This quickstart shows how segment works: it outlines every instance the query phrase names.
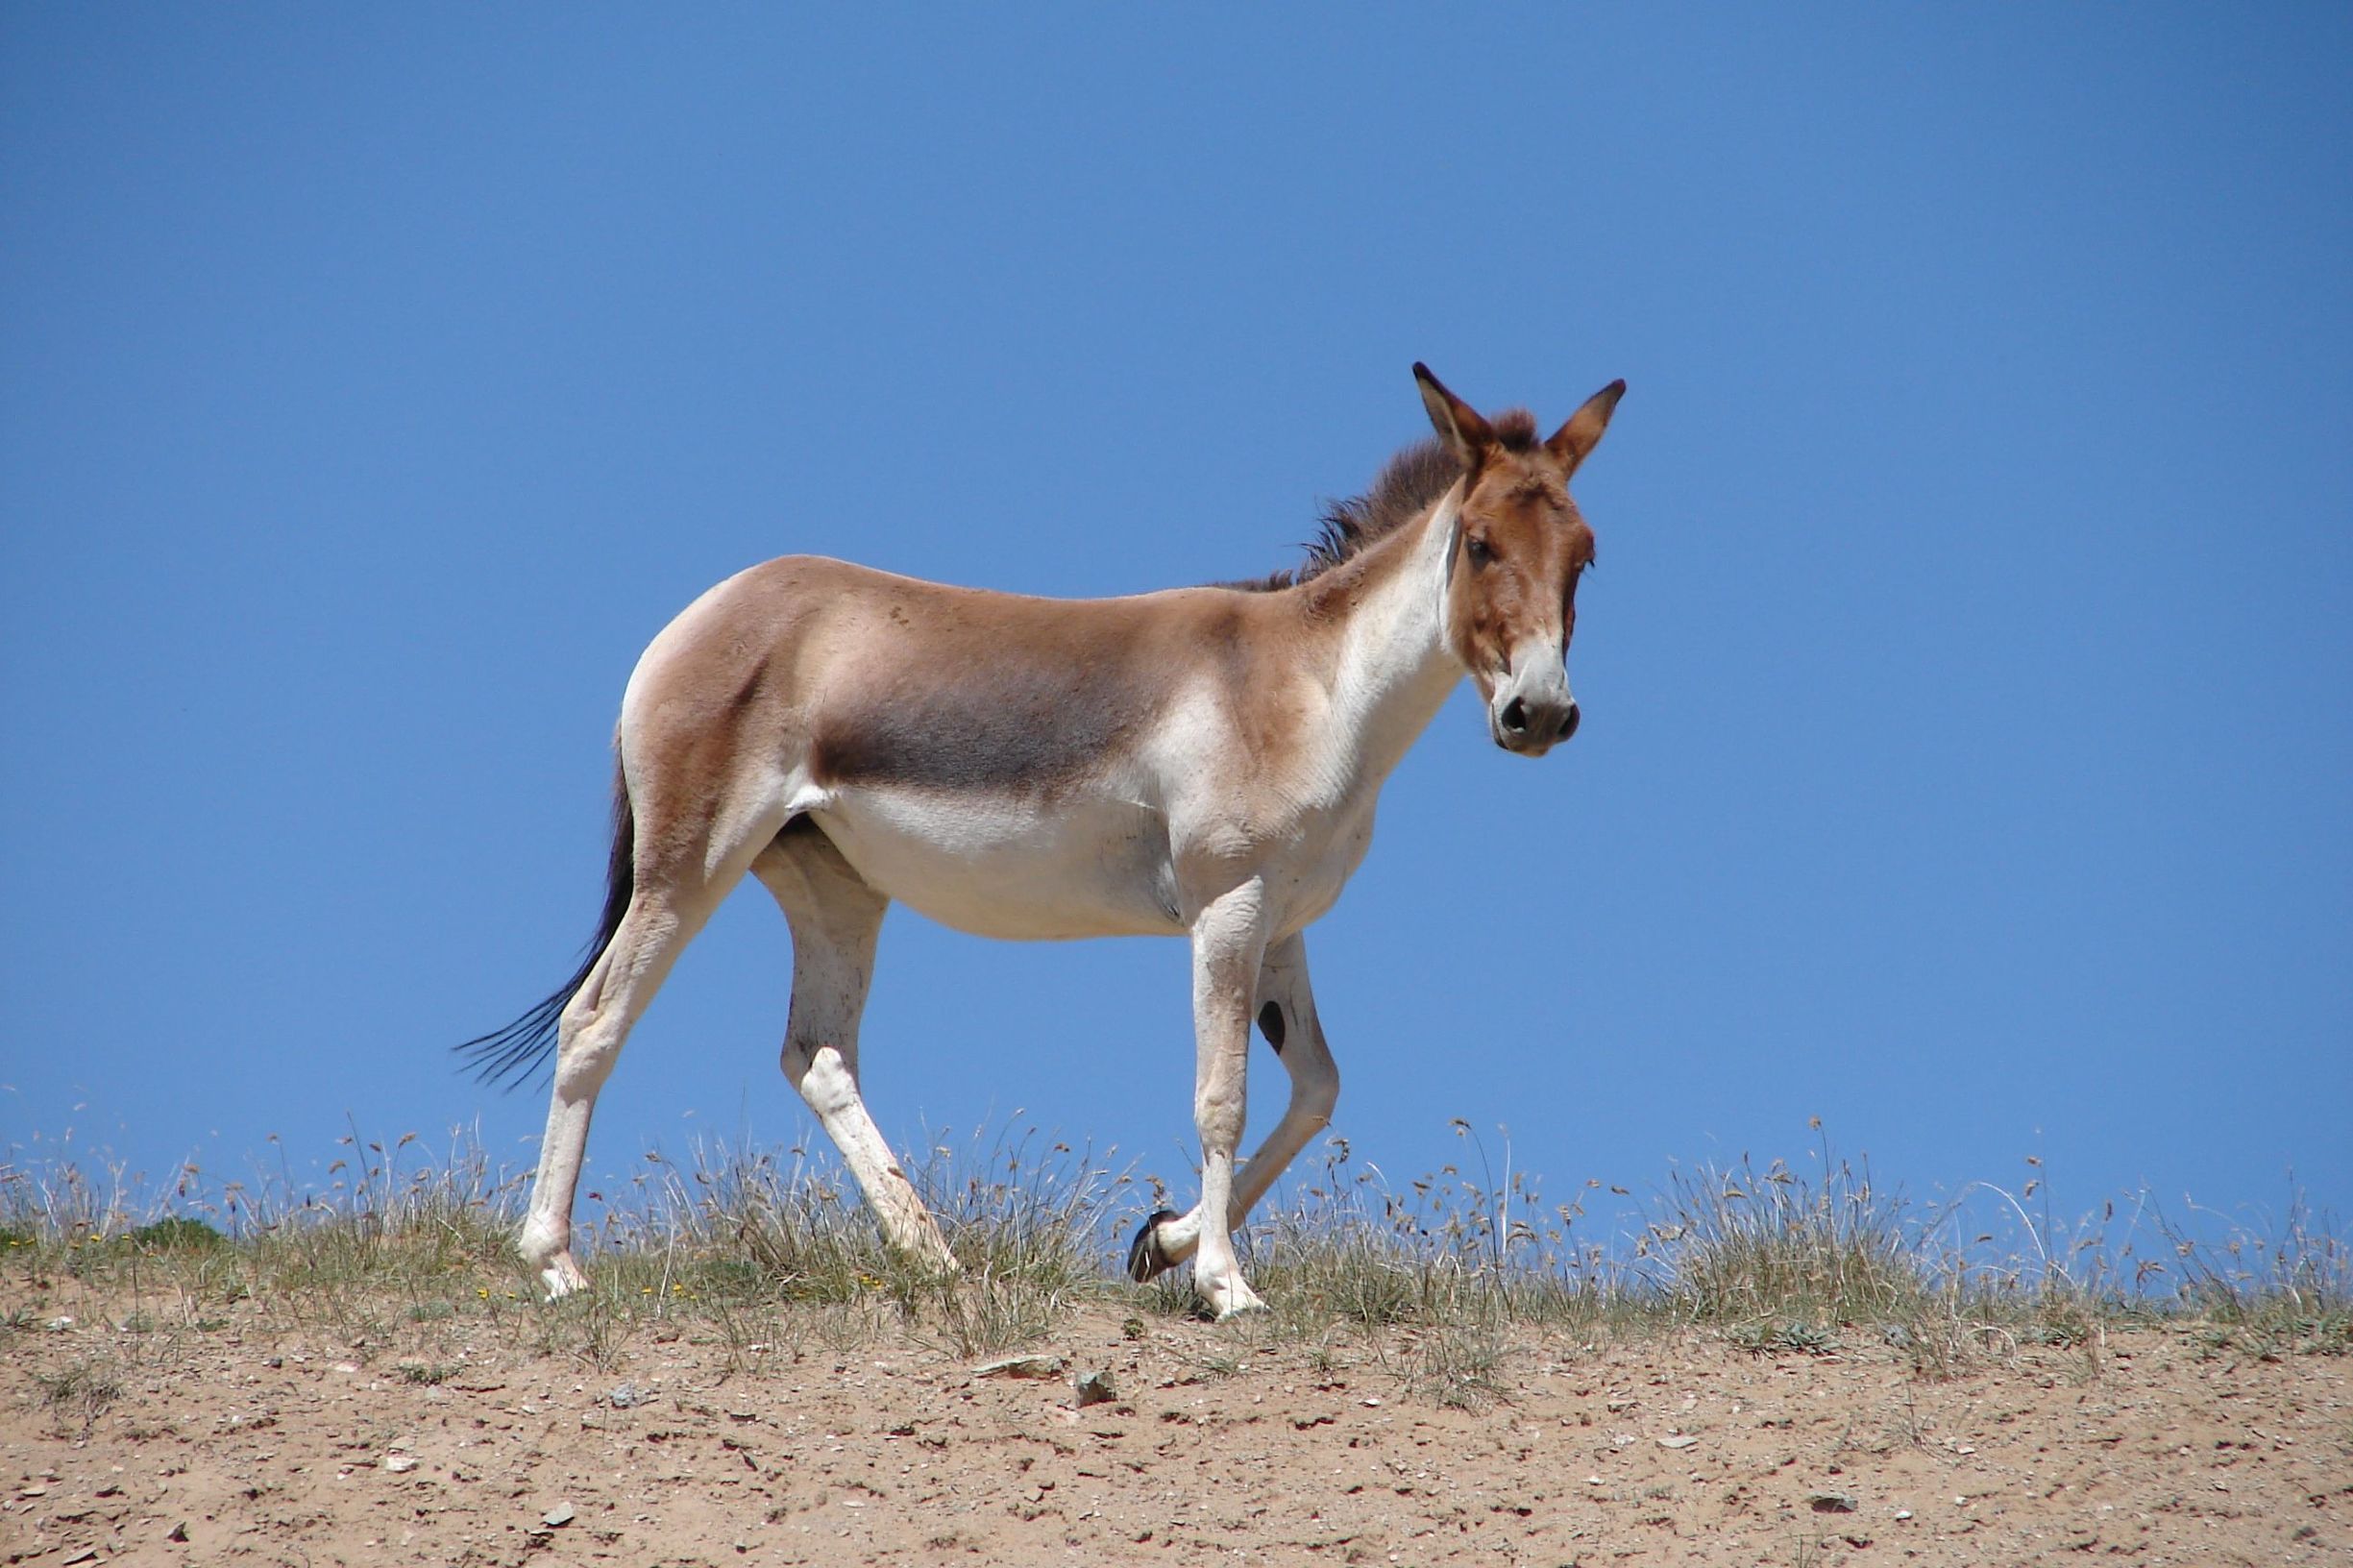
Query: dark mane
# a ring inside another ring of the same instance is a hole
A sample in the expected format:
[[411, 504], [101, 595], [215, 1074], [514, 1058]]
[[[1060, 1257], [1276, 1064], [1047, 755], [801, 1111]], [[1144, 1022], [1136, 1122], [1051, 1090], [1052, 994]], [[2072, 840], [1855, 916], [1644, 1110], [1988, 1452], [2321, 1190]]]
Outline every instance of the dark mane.
[[[1296, 569], [1274, 572], [1265, 577], [1220, 585], [1253, 591], [1275, 591], [1309, 581], [1335, 568], [1420, 515], [1462, 475], [1461, 464], [1433, 437], [1403, 448], [1385, 462], [1370, 489], [1358, 497], [1327, 502], [1319, 519], [1319, 536], [1308, 544], [1306, 560]], [[1535, 419], [1525, 409], [1509, 409], [1490, 422], [1498, 443], [1507, 451], [1525, 452], [1536, 445]]]

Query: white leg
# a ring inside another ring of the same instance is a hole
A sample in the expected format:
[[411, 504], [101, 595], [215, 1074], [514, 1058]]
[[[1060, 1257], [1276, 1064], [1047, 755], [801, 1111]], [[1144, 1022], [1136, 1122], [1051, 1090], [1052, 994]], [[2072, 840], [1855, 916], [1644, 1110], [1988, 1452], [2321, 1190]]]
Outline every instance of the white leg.
[[722, 811], [697, 827], [650, 809], [643, 797], [636, 800], [632, 898], [613, 936], [560, 1017], [553, 1089], [540, 1162], [518, 1250], [554, 1298], [579, 1288], [587, 1282], [570, 1249], [571, 1215], [595, 1103], [634, 1023], [649, 1005], [680, 952], [742, 876], [758, 849], [773, 838], [783, 818], [763, 808], [733, 819]]
[[849, 1165], [891, 1245], [906, 1255], [945, 1271], [957, 1268], [954, 1255], [862, 1102], [858, 1080], [858, 1033], [887, 899], [864, 883], [815, 826], [803, 824], [781, 836], [753, 865], [754, 872], [776, 899], [791, 927], [794, 946], [793, 997], [780, 1065]]
[[1309, 1142], [1328, 1126], [1339, 1092], [1339, 1076], [1317, 1017], [1311, 993], [1303, 939], [1296, 934], [1270, 947], [1261, 972], [1255, 1017], [1288, 1073], [1291, 1093], [1283, 1118], [1249, 1160], [1241, 1172], [1233, 1222], [1238, 1226]]
[[[1315, 1013], [1302, 936], [1294, 935], [1268, 945], [1256, 990], [1255, 1018], [1290, 1076], [1290, 1097], [1283, 1118], [1239, 1172], [1229, 1213], [1229, 1225], [1238, 1228], [1297, 1155], [1328, 1123], [1338, 1094], [1339, 1077]], [[1138, 1236], [1130, 1255], [1130, 1273], [1142, 1281], [1191, 1257], [1202, 1234], [1202, 1207], [1182, 1215], [1157, 1214]]]
[[641, 1016], [679, 952], [703, 922], [708, 907], [681, 911], [674, 903], [641, 890], [588, 977], [561, 1015], [553, 1090], [538, 1169], [519, 1246], [526, 1262], [536, 1268], [551, 1298], [565, 1296], [587, 1283], [569, 1247], [572, 1210], [595, 1102], [635, 1020]]
[[1263, 898], [1255, 879], [1208, 906], [1193, 926], [1193, 995], [1197, 1048], [1195, 1115], [1203, 1164], [1199, 1213], [1219, 1221], [1202, 1225], [1195, 1243], [1194, 1287], [1222, 1320], [1264, 1306], [1242, 1276], [1232, 1243], [1236, 1156], [1246, 1115], [1245, 1087], [1251, 1007], [1265, 948]]

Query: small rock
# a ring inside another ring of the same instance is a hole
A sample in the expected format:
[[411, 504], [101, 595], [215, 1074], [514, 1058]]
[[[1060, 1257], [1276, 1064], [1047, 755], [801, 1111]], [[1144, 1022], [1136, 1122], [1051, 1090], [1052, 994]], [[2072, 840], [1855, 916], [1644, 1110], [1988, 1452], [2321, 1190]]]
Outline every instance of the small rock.
[[1108, 1371], [1092, 1370], [1080, 1374], [1074, 1379], [1075, 1402], [1079, 1408], [1111, 1401], [1118, 1396]]
[[544, 1515], [541, 1523], [550, 1528], [559, 1528], [572, 1522], [576, 1516], [576, 1509], [568, 1503], [559, 1503]]
[[184, 1543], [189, 1539], [186, 1523], [183, 1521], [175, 1525], [173, 1529], [167, 1533], [167, 1540], [178, 1543]]
[[418, 1466], [418, 1460], [413, 1457], [404, 1454], [394, 1454], [387, 1457], [383, 1463], [383, 1467], [387, 1472], [395, 1474], [404, 1474], [415, 1470]]
[[1858, 1500], [1850, 1494], [1834, 1492], [1816, 1492], [1808, 1495], [1807, 1503], [1814, 1511], [1822, 1513], [1844, 1513], [1855, 1511], [1859, 1506]]
[[1017, 1378], [1042, 1379], [1058, 1377], [1065, 1371], [1066, 1363], [1063, 1357], [1040, 1354], [1010, 1357], [984, 1363], [973, 1368], [972, 1375], [977, 1378], [1000, 1376]]
[[47, 1327], [51, 1332], [64, 1332], [71, 1329], [75, 1324], [75, 1319], [69, 1315], [62, 1315], [52, 1319], [48, 1322]]
[[1697, 1437], [1687, 1434], [1676, 1434], [1656, 1439], [1659, 1447], [1678, 1450], [1693, 1446], [1697, 1441]]
[[628, 1409], [643, 1403], [643, 1396], [632, 1382], [624, 1382], [610, 1390], [606, 1397], [607, 1402], [615, 1409]]

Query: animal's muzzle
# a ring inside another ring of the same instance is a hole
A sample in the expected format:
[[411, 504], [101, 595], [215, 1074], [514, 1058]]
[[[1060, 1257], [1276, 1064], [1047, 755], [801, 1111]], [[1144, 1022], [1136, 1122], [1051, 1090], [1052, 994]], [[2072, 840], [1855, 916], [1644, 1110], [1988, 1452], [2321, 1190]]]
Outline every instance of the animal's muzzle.
[[1507, 750], [1526, 755], [1540, 755], [1556, 744], [1572, 736], [1580, 724], [1581, 711], [1573, 697], [1521, 694], [1508, 697], [1492, 713], [1492, 731], [1497, 744]]

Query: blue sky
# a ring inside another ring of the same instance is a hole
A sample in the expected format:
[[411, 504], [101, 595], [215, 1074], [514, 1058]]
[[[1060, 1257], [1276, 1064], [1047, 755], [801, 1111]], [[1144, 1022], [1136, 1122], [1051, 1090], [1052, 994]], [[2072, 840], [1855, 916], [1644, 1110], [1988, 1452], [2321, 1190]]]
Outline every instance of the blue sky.
[[[1458, 1116], [1564, 1198], [1588, 1177], [1652, 1190], [1679, 1164], [1807, 1154], [1808, 1119], [1921, 1196], [2039, 1173], [2076, 1210], [2141, 1188], [2262, 1220], [2297, 1183], [2341, 1213], [2353, 1190], [2353, 14], [2336, 8], [1548, 8], [1470, 17], [1386, 7], [948, 18], [934, 10], [15, 7], [0, 15], [0, 1146], [110, 1148], [137, 1170], [331, 1159], [348, 1113], [372, 1137], [476, 1124], [495, 1156], [528, 1164], [545, 1105], [459, 1077], [447, 1047], [510, 1017], [566, 974], [600, 904], [610, 723], [635, 654], [703, 586], [768, 555], [819, 551], [946, 580], [1061, 595], [1116, 594], [1268, 571], [1424, 423], [1408, 369], [1418, 357], [1481, 406], [1529, 403], [1550, 426], [1614, 376], [1631, 391], [1577, 489], [1601, 542], [1572, 662], [1584, 727], [1540, 764], [1502, 755], [1462, 694], [1391, 781], [1372, 859], [1309, 942], [1345, 1086], [1336, 1130], [1400, 1181], [1459, 1157]], [[895, 1140], [1017, 1121], [1187, 1182], [1191, 1056], [1181, 943], [997, 944], [892, 915], [865, 1035], [869, 1097]], [[752, 888], [694, 946], [631, 1043], [599, 1112], [591, 1169], [616, 1172], [701, 1134], [790, 1141], [809, 1126], [775, 1066], [790, 965], [782, 922]], [[1280, 1071], [1259, 1048], [1254, 1135], [1280, 1106]]]

